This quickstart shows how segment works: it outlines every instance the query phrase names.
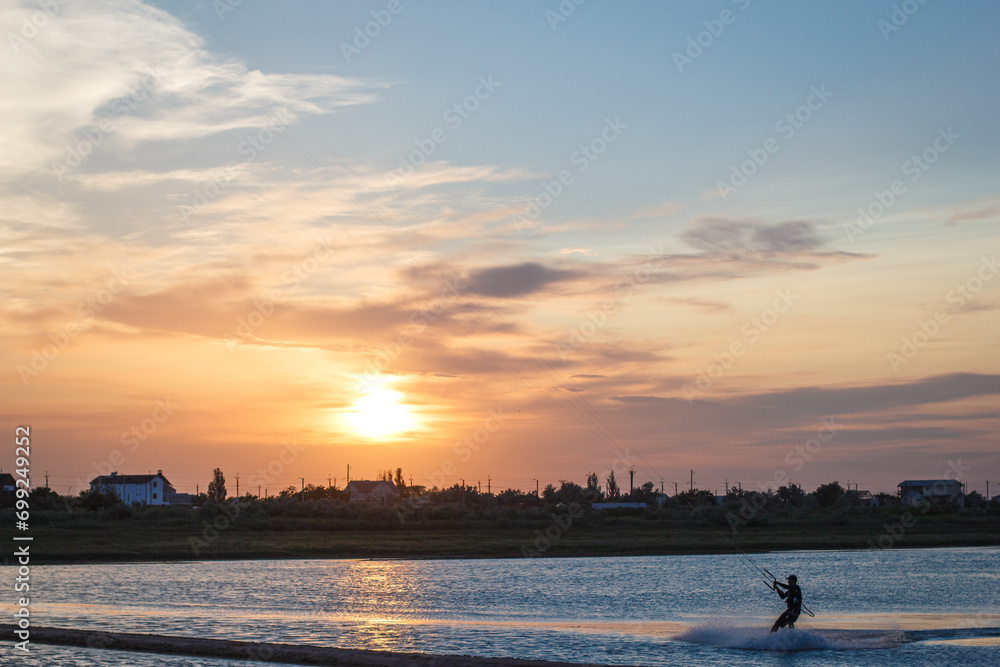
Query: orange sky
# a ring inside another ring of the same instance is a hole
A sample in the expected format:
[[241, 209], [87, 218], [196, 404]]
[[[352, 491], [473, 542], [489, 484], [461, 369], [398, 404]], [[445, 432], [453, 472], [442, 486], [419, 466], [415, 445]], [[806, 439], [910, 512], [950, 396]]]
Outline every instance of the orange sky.
[[[34, 483], [76, 493], [98, 473], [163, 471], [179, 491], [204, 490], [216, 466], [251, 491], [338, 480], [368, 478], [400, 465], [416, 484], [490, 483], [493, 489], [585, 480], [587, 472], [636, 469], [636, 482], [681, 483], [722, 490], [726, 480], [756, 487], [785, 472], [808, 489], [832, 480], [886, 492], [904, 478], [952, 477], [948, 467], [961, 459], [971, 489], [1000, 474], [997, 225], [995, 99], [976, 102], [974, 88], [898, 122], [907, 93], [844, 77], [816, 54], [808, 81], [829, 81], [835, 97], [731, 198], [719, 199], [716, 184], [767, 137], [774, 119], [802, 104], [810, 88], [794, 76], [765, 96], [705, 60], [697, 71], [615, 96], [530, 107], [537, 73], [525, 61], [499, 66], [504, 27], [467, 55], [470, 69], [434, 78], [407, 61], [405, 33], [353, 69], [339, 59], [290, 64], [259, 43], [223, 48], [205, 22], [138, 3], [98, 4], [86, 12], [72, 8], [18, 48], [6, 73], [0, 196], [0, 354], [3, 427], [32, 426]], [[858, 227], [858, 213], [906, 173], [907, 159], [934, 147], [940, 165], [921, 173], [873, 224]], [[501, 85], [456, 129], [446, 114], [494, 65]], [[594, 41], [572, 37], [581, 59], [567, 76], [615, 83], [615, 76], [584, 59]], [[387, 178], [430, 137], [437, 124], [449, 135], [404, 178]], [[237, 46], [268, 19], [246, 8], [245, 21], [212, 26]], [[688, 89], [715, 81], [744, 105], [745, 117]], [[19, 25], [33, 4], [2, 10], [4, 24]], [[952, 145], [934, 141], [952, 124], [962, 132]], [[283, 23], [290, 49], [305, 22]], [[350, 28], [350, 18], [331, 8], [323, 20]], [[919, 49], [903, 41], [884, 47], [876, 33], [867, 48]], [[647, 113], [650, 105], [679, 116], [672, 123]], [[883, 123], [874, 140], [858, 119]], [[653, 39], [642, 25], [630, 24], [637, 40]], [[733, 64], [751, 52], [731, 44]], [[591, 161], [579, 149], [605, 146]], [[427, 45], [411, 57], [431, 63]], [[601, 31], [580, 16], [579, 31]]]

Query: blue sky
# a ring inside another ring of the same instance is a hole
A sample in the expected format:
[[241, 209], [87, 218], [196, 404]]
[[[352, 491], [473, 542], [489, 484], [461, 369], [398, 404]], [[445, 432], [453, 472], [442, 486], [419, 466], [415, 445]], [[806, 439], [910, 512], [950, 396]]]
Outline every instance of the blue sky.
[[[620, 117], [630, 131], [549, 214], [558, 221], [589, 215], [605, 217], [670, 201], [684, 201], [688, 214], [844, 217], [869, 201], [872, 190], [895, 178], [902, 162], [933, 140], [935, 128], [951, 126], [969, 139], [957, 147], [963, 159], [943, 161], [911, 199], [911, 205], [928, 205], [967, 191], [972, 198], [993, 181], [991, 158], [996, 154], [997, 88], [983, 84], [990, 64], [1000, 60], [990, 32], [1000, 10], [988, 3], [925, 4], [895, 32], [883, 34], [878, 22], [892, 20], [892, 3], [846, 3], [836, 10], [788, 3], [585, 3], [553, 30], [544, 12], [558, 10], [558, 3], [410, 3], [349, 63], [341, 49], [384, 3], [244, 3], [219, 17], [211, 3], [166, 3], [161, 6], [190, 23], [213, 46], [264, 72], [330, 73], [386, 85], [378, 104], [354, 107], [339, 115], [305, 120], [344, 158], [387, 170], [443, 123], [442, 113], [474, 91], [479, 76], [492, 76], [501, 86], [432, 156], [455, 165], [501, 165], [549, 175], [567, 166], [572, 151], [592, 138], [606, 117]], [[704, 201], [701, 195], [729, 176], [731, 167], [775, 133], [775, 122], [807, 101], [812, 86], [827, 86], [832, 99], [791, 138], [780, 140], [780, 150], [731, 203]], [[734, 18], [696, 60], [678, 72], [672, 56], [727, 9]], [[533, 183], [510, 189], [509, 196], [537, 194]], [[328, 150], [312, 151], [324, 165], [336, 162]], [[616, 235], [615, 242], [644, 242]], [[685, 226], [684, 218], [671, 222], [674, 229]], [[315, 138], [302, 131], [304, 145]], [[639, 233], [654, 238], [655, 229]]]
[[[308, 472], [353, 469], [370, 478], [391, 464], [430, 480], [497, 408], [511, 416], [451, 478], [486, 478], [519, 488], [635, 465], [642, 480], [682, 479], [695, 467], [704, 486], [718, 490], [725, 480], [768, 480], [827, 417], [843, 423], [832, 443], [793, 478], [809, 488], [834, 479], [888, 491], [903, 477], [936, 478], [956, 456], [975, 464], [974, 488], [996, 470], [998, 285], [992, 274], [998, 243], [998, 89], [992, 82], [1000, 53], [995, 34], [1000, 8], [992, 2], [586, 2], [555, 24], [560, 2], [405, 2], [337, 2], [68, 3], [42, 20], [30, 1], [0, 10], [10, 66], [4, 68], [0, 273], [17, 290], [4, 308], [2, 358], [11, 420], [33, 419], [60, 485], [73, 486], [99, 467], [166, 396], [182, 406], [121, 461], [121, 472], [163, 468], [182, 490], [208, 478], [212, 467], [259, 469], [288, 441], [302, 442], [306, 453], [272, 485], [285, 486]], [[392, 19], [349, 58], [342, 47], [375, 19]], [[859, 227], [858, 208], [876, 211], [887, 209]]]

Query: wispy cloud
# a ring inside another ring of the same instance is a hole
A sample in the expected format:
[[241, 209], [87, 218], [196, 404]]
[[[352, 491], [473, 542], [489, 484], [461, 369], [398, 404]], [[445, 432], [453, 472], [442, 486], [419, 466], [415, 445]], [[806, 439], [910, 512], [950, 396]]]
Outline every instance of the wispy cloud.
[[696, 226], [682, 233], [680, 237], [692, 247], [705, 253], [738, 257], [742, 255], [755, 253], [772, 254], [806, 252], [814, 250], [824, 244], [813, 223], [808, 221], [791, 221], [771, 224], [709, 217], [696, 220]]
[[[324, 114], [346, 105], [371, 103], [380, 84], [330, 75], [271, 74], [250, 70], [243, 62], [207, 50], [202, 39], [169, 13], [134, 0], [68, 4], [13, 55], [4, 75], [5, 93], [0, 108], [5, 121], [0, 128], [0, 140], [6, 148], [0, 158], [0, 172], [8, 176], [29, 173], [63, 159], [81, 143], [91, 142], [88, 153], [106, 151], [109, 145], [128, 147], [155, 141], [185, 141], [235, 129], [265, 127], [280, 110], [293, 120], [304, 114]], [[2, 10], [0, 24], [17, 27], [39, 9], [36, 3], [25, 0]]]

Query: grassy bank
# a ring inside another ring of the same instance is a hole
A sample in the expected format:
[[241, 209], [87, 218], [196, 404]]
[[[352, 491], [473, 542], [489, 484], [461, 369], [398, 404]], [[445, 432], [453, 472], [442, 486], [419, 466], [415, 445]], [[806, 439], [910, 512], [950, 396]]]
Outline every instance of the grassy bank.
[[901, 523], [901, 517], [886, 514], [827, 519], [810, 517], [737, 527], [700, 525], [690, 520], [659, 520], [636, 516], [579, 516], [568, 528], [564, 514], [558, 526], [549, 515], [513, 521], [479, 520], [428, 522], [416, 525], [357, 526], [341, 520], [303, 517], [269, 518], [211, 516], [192, 510], [184, 514], [107, 519], [90, 516], [70, 518], [42, 517], [32, 525], [32, 563], [270, 558], [420, 558], [628, 555], [716, 553], [733, 552], [733, 541], [746, 551], [813, 549], [863, 549], [875, 546], [894, 548], [1000, 545], [1000, 514], [919, 516]]

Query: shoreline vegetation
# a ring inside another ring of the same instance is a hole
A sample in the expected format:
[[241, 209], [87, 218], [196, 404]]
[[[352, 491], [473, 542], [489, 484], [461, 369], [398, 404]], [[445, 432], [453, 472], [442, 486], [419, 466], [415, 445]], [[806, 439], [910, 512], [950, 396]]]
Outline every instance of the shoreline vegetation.
[[[833, 529], [829, 526], [789, 526], [750, 530], [736, 537], [735, 546], [722, 534], [710, 529], [672, 529], [653, 526], [616, 525], [599, 529], [579, 529], [542, 552], [530, 549], [538, 536], [530, 527], [512, 529], [501, 535], [490, 529], [397, 530], [387, 534], [373, 531], [277, 530], [234, 531], [221, 535], [215, 543], [195, 554], [188, 538], [198, 535], [175, 525], [167, 529], [117, 523], [113, 525], [92, 524], [69, 530], [47, 528], [33, 529], [32, 561], [38, 564], [69, 564], [131, 562], [171, 562], [213, 560], [311, 559], [435, 559], [458, 558], [523, 558], [525, 545], [531, 558], [716, 554], [749, 553], [810, 550], [869, 550], [865, 535], [878, 536], [879, 525]], [[923, 529], [915, 528], [888, 548], [983, 547], [1000, 545], [1000, 519], [989, 522], [971, 521], [958, 526], [936, 523]], [[14, 563], [5, 555], [5, 565]]]
[[[698, 490], [668, 500], [662, 507], [593, 509], [584, 494], [575, 498], [564, 488], [539, 498], [530, 496], [500, 505], [494, 497], [466, 493], [417, 504], [404, 497], [386, 504], [294, 496], [259, 499], [251, 496], [204, 503], [198, 506], [129, 506], [96, 492], [69, 499], [39, 488], [31, 493], [32, 562], [38, 564], [259, 559], [358, 558], [414, 559], [627, 556], [729, 553], [766, 551], [1000, 546], [1000, 506], [959, 507], [954, 504], [925, 502], [914, 507], [884, 501], [878, 508], [858, 501], [848, 492], [783, 497], [774, 493], [734, 492], [721, 500]], [[0, 509], [4, 526], [14, 526], [14, 508]]]

